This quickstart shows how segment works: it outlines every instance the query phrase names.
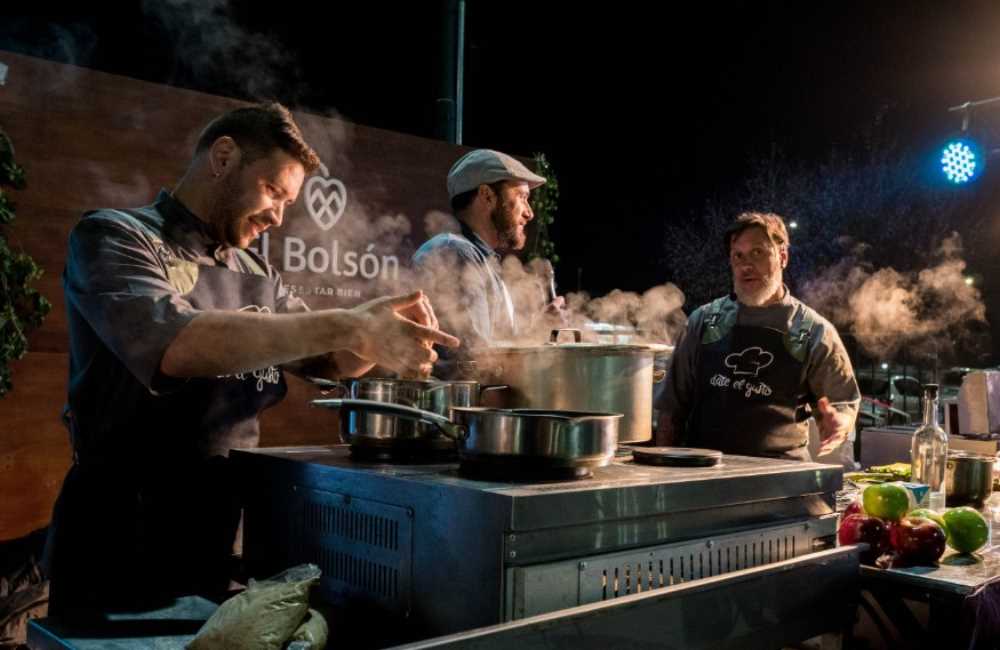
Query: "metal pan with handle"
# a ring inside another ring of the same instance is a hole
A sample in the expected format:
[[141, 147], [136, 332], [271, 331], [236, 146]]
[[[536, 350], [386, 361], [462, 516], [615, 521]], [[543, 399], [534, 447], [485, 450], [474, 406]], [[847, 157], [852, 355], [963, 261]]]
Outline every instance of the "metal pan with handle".
[[451, 418], [432, 412], [384, 402], [348, 399], [318, 399], [312, 401], [312, 405], [340, 410], [342, 419], [352, 414], [377, 414], [416, 421], [436, 427], [442, 435], [454, 441], [460, 458], [464, 461], [518, 461], [555, 468], [591, 468], [607, 465], [613, 459], [618, 441], [618, 425], [623, 414], [615, 413], [530, 409], [498, 409], [479, 407], [452, 407]]
[[[383, 378], [366, 378], [342, 380], [329, 380], [321, 378], [308, 378], [311, 382], [319, 387], [326, 393], [332, 393], [343, 399], [356, 399], [398, 404], [447, 416], [453, 407], [472, 407], [479, 406], [484, 395], [490, 392], [507, 390], [507, 385], [483, 385], [475, 381], [454, 381]], [[440, 430], [436, 426], [411, 419], [402, 419], [369, 410], [364, 412], [354, 410], [351, 416], [342, 419], [341, 435], [345, 442], [353, 445], [362, 444], [385, 446], [392, 445], [394, 440], [401, 440], [406, 444], [419, 443], [420, 439], [430, 439], [440, 438]]]

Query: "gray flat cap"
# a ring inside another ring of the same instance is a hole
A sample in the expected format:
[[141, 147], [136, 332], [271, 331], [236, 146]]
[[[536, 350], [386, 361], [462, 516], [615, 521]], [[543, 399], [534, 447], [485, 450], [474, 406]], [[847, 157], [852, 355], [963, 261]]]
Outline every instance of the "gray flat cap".
[[485, 149], [477, 149], [466, 154], [453, 165], [447, 177], [447, 187], [450, 198], [475, 189], [484, 184], [491, 184], [499, 181], [512, 180], [527, 182], [531, 190], [545, 183], [547, 179], [532, 172], [515, 158], [497, 151]]

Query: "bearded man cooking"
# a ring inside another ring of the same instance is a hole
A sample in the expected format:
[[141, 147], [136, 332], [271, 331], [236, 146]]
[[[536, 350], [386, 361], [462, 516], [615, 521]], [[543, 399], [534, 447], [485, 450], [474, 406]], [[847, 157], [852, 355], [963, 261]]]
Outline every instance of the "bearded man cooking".
[[152, 205], [134, 209], [104, 209], [86, 214], [72, 230], [63, 280], [70, 337], [68, 400], [63, 415], [71, 434], [73, 460], [54, 510], [44, 561], [50, 581], [49, 615], [101, 614], [111, 607], [136, 607], [195, 592], [216, 596], [227, 591], [242, 503], [241, 484], [227, 458], [230, 448], [255, 448], [259, 437], [259, 414], [286, 396], [285, 371], [332, 377], [359, 376], [377, 364], [404, 374], [427, 374], [436, 358], [431, 344], [458, 346], [459, 341], [438, 329], [433, 310], [422, 294], [379, 298], [352, 308], [312, 311], [288, 288], [266, 258], [247, 248], [263, 231], [280, 226], [308, 176], [320, 163], [287, 108], [272, 103], [237, 108], [216, 118], [202, 132], [186, 172], [172, 192], [162, 191]]
[[[504, 153], [487, 149], [477, 149], [466, 154], [454, 163], [447, 177], [447, 188], [452, 209], [460, 224], [460, 233], [441, 233], [426, 241], [413, 255], [413, 265], [420, 280], [419, 286], [430, 296], [444, 330], [455, 333], [462, 341], [462, 347], [457, 351], [439, 347], [440, 361], [434, 366], [435, 375], [441, 378], [452, 378], [461, 374], [459, 362], [468, 357], [470, 350], [491, 345], [496, 341], [513, 339], [524, 326], [518, 320], [510, 290], [501, 273], [501, 255], [521, 250], [526, 243], [525, 226], [535, 217], [529, 201], [531, 191], [545, 183], [547, 179], [532, 172], [516, 159]], [[557, 310], [564, 302], [561, 296], [548, 306]]]
[[675, 349], [665, 386], [657, 405], [660, 417], [655, 438], [656, 445], [680, 445], [716, 449], [726, 453], [808, 460], [809, 418], [814, 417], [820, 434], [820, 456], [830, 452], [847, 440], [861, 400], [851, 363], [837, 331], [830, 322], [792, 296], [782, 278], [788, 262], [790, 241], [783, 219], [776, 214], [741, 213], [724, 236], [733, 278], [733, 292], [698, 308], [689, 319], [685, 333]]

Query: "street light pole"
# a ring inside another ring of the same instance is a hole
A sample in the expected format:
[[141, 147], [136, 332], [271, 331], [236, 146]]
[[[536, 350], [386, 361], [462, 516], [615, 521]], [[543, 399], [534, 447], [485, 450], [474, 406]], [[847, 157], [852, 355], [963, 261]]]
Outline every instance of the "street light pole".
[[465, 0], [442, 0], [442, 26], [443, 36], [441, 44], [442, 60], [440, 90], [436, 103], [439, 137], [453, 144], [462, 144], [464, 79]]

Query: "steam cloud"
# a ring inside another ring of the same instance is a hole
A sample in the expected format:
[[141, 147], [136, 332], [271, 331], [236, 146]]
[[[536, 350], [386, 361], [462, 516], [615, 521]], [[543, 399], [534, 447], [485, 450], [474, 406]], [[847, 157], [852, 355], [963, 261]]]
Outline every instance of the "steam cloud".
[[979, 290], [965, 281], [966, 264], [960, 257], [962, 249], [960, 236], [953, 232], [935, 253], [936, 265], [918, 272], [901, 272], [891, 268], [875, 269], [861, 258], [865, 251], [861, 249], [825, 271], [816, 279], [805, 284], [802, 293], [804, 301], [824, 314], [842, 330], [848, 331], [869, 354], [875, 357], [890, 358], [905, 346], [924, 352], [949, 352], [955, 338], [961, 338], [963, 330], [973, 321], [985, 322], [985, 309]]
[[589, 325], [597, 324], [617, 326], [629, 342], [663, 343], [672, 344], [686, 324], [686, 317], [681, 309], [685, 299], [683, 293], [674, 285], [669, 283], [638, 293], [615, 290], [604, 296], [593, 298], [585, 292], [566, 294], [565, 322], [558, 318], [544, 315], [548, 297], [548, 280], [540, 266], [523, 266], [517, 258], [511, 256], [504, 259], [503, 276], [512, 295], [521, 328], [517, 342], [523, 344], [536, 344], [548, 341], [553, 327], [569, 327], [584, 330], [584, 337], [594, 340], [596, 333], [588, 333]]
[[282, 49], [278, 43], [251, 33], [236, 25], [231, 19], [229, 4], [226, 0], [144, 0], [143, 12], [158, 22], [173, 37], [180, 60], [178, 65], [193, 71], [199, 71], [199, 75], [215, 74], [222, 78], [232, 79], [243, 88], [247, 96], [263, 99], [278, 96], [282, 88], [286, 87], [288, 78], [297, 74], [291, 53]]
[[431, 210], [424, 216], [424, 229], [427, 234], [428, 238], [444, 233], [456, 233], [460, 232], [460, 226], [458, 221], [452, 215], [442, 211], [436, 210]]

